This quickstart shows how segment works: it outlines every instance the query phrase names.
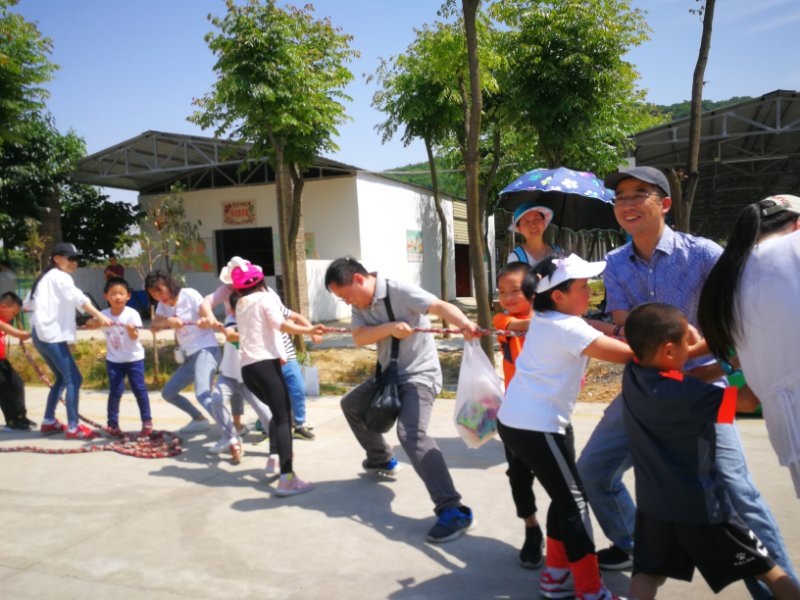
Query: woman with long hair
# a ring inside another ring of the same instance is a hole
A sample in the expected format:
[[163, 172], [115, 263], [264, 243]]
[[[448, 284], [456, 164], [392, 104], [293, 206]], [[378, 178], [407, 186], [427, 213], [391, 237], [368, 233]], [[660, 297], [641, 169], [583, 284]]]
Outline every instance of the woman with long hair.
[[763, 413], [771, 442], [782, 465], [789, 467], [798, 497], [800, 493], [800, 372], [797, 367], [797, 345], [800, 335], [800, 198], [792, 195], [775, 195], [749, 205], [741, 213], [723, 253], [707, 278], [699, 301], [698, 318], [703, 334], [711, 352], [726, 361], [732, 352], [736, 353], [747, 383], [762, 403]]
[[48, 395], [46, 406], [40, 429], [42, 433], [61, 433], [66, 427], [55, 418], [55, 411], [60, 395], [64, 390], [67, 413], [66, 438], [71, 439], [90, 440], [98, 436], [87, 427], [79, 424], [78, 405], [82, 376], [67, 345], [76, 341], [76, 329], [75, 310], [91, 314], [100, 326], [112, 326], [112, 321], [93, 306], [91, 300], [75, 284], [71, 274], [77, 270], [82, 255], [72, 243], [57, 243], [53, 248], [48, 266], [36, 277], [26, 303], [26, 309], [33, 311], [32, 322], [32, 342], [54, 374], [55, 379]]

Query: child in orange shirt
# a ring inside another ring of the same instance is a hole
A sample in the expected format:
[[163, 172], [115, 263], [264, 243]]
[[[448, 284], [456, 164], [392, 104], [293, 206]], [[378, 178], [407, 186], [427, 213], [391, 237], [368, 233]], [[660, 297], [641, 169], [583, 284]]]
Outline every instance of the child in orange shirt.
[[[512, 495], [518, 515], [525, 523], [525, 541], [519, 553], [519, 562], [525, 568], [536, 569], [542, 566], [543, 533], [536, 517], [536, 506], [533, 488], [534, 476], [530, 468], [505, 446], [505, 452], [509, 467], [506, 473], [509, 479]], [[533, 313], [531, 304], [522, 291], [522, 286], [525, 279], [534, 277], [530, 265], [520, 262], [513, 262], [505, 265], [498, 274], [498, 301], [504, 312], [494, 315], [493, 324], [495, 329], [521, 333], [526, 333]], [[525, 336], [510, 336], [498, 335], [498, 340], [503, 356], [503, 369], [506, 389], [515, 372], [515, 362], [525, 342]]]

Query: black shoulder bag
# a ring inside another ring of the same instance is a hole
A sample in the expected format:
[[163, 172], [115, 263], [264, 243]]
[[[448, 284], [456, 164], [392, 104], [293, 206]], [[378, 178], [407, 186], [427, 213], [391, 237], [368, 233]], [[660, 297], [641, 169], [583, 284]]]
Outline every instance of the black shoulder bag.
[[[401, 410], [401, 405], [398, 387], [398, 369], [399, 339], [392, 337], [391, 358], [389, 365], [385, 370], [381, 369], [380, 360], [376, 363], [375, 388], [364, 414], [364, 423], [367, 429], [375, 433], [386, 433], [391, 430]], [[395, 318], [391, 306], [387, 281], [387, 292], [384, 302], [390, 320], [394, 322]]]

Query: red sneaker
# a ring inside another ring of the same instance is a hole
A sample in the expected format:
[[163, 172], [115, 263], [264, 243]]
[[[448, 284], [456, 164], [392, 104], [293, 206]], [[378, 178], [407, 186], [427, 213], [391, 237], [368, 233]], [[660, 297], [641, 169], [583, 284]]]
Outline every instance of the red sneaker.
[[107, 430], [106, 430], [109, 435], [116, 438], [122, 438], [124, 437], [124, 433], [122, 432], [118, 426], [108, 426]]
[[99, 435], [84, 425], [80, 424], [75, 431], [66, 431], [66, 439], [91, 440], [97, 438]]
[[57, 420], [52, 423], [48, 424], [43, 422], [40, 427], [40, 433], [45, 434], [50, 434], [63, 432], [66, 428], [64, 424]]
[[143, 436], [149, 436], [153, 431], [153, 425], [152, 420], [142, 421], [142, 427], [140, 435]]

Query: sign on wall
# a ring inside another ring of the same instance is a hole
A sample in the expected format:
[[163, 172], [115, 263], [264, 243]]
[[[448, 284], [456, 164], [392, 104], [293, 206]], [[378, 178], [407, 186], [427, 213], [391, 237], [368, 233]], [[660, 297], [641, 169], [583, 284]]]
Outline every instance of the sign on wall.
[[225, 225], [246, 225], [255, 224], [256, 218], [255, 202], [252, 200], [247, 200], [243, 201], [237, 201], [223, 202], [223, 220]]
[[408, 262], [423, 262], [423, 250], [422, 231], [418, 230], [406, 230], [407, 252], [407, 256]]

